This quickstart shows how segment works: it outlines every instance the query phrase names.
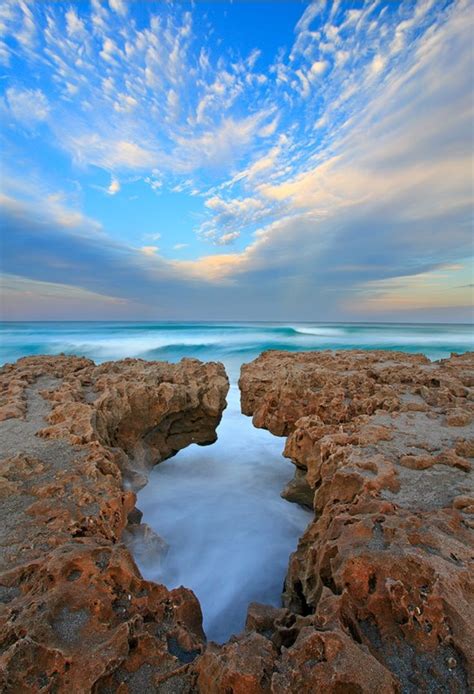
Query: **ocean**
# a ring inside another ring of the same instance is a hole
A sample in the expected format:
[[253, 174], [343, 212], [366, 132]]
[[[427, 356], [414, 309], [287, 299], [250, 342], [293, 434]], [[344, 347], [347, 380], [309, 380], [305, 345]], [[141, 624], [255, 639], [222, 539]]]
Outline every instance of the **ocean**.
[[40, 354], [81, 354], [99, 362], [127, 357], [175, 361], [187, 355], [204, 360], [219, 360], [224, 362], [231, 376], [235, 380], [242, 362], [253, 360], [264, 349], [304, 350], [357, 348], [399, 350], [425, 353], [431, 360], [449, 356], [450, 352], [462, 352], [474, 348], [473, 326], [467, 325], [445, 324], [360, 323], [356, 324], [310, 323], [236, 323], [110, 322], [19, 322], [0, 324], [0, 362], [13, 361], [22, 356]]
[[222, 642], [243, 628], [248, 603], [254, 601], [279, 605], [288, 559], [311, 517], [309, 512], [282, 499], [279, 494], [294, 472], [292, 463], [282, 457], [284, 440], [252, 426], [251, 420], [240, 413], [237, 381], [241, 364], [251, 360], [265, 349], [309, 350], [362, 348], [422, 352], [431, 359], [447, 358], [451, 352], [461, 353], [474, 348], [473, 327], [467, 325], [411, 324], [225, 323], [72, 322], [19, 322], [1, 324], [0, 359], [3, 364], [28, 355], [65, 353], [84, 355], [97, 362], [128, 357], [175, 361], [185, 356], [224, 362], [231, 382], [227, 407], [218, 430], [218, 442], [208, 447], [191, 446], [154, 468], [147, 484], [138, 494], [137, 506], [144, 514], [143, 518], [170, 546], [165, 558], [150, 556], [136, 547], [135, 558], [145, 578], [163, 583], [171, 588], [183, 585], [194, 590], [201, 603], [207, 638]]

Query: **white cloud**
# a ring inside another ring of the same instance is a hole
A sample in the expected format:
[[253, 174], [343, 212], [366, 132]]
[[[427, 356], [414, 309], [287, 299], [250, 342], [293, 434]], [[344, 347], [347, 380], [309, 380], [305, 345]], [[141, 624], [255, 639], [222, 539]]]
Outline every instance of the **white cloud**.
[[16, 39], [28, 55], [32, 56], [37, 40], [37, 30], [33, 13], [27, 2], [22, 2], [18, 4], [22, 14], [19, 26], [16, 31]]
[[336, 52], [335, 57], [335, 63], [336, 67], [341, 68], [343, 67], [350, 57], [350, 52], [347, 50], [341, 49]]
[[113, 178], [112, 177], [110, 184], [107, 189], [108, 194], [112, 196], [117, 194], [120, 191], [121, 187], [120, 183], [117, 179]]
[[279, 121], [279, 117], [277, 116], [270, 122], [266, 125], [261, 128], [258, 133], [260, 137], [267, 137], [271, 136], [276, 132], [278, 125]]
[[167, 103], [169, 107], [172, 112], [176, 113], [179, 107], [179, 97], [177, 93], [174, 89], [170, 89], [168, 92], [167, 99]]
[[[404, 225], [419, 225], [431, 215], [451, 220], [470, 200], [466, 126], [469, 109], [461, 95], [469, 93], [466, 38], [470, 17], [465, 0], [439, 7], [431, 0], [399, 4], [393, 12], [384, 10], [388, 3], [369, 2], [360, 9], [348, 9], [347, 3], [314, 1], [305, 8], [289, 51], [280, 50], [265, 75], [257, 71], [258, 49], [240, 58], [210, 37], [205, 49], [193, 34], [192, 14], [165, 2], [158, 13], [151, 2], [139, 25], [123, 18], [128, 6], [120, 0], [92, 1], [92, 15], [76, 2], [65, 12], [52, 3], [44, 17], [26, 2], [13, 4], [8, 40], [33, 74], [46, 82], [53, 111], [43, 91], [9, 88], [3, 107], [22, 124], [45, 122], [51, 142], [57, 142], [78, 164], [99, 166], [113, 176], [107, 191], [117, 195], [122, 180], [144, 181], [156, 192], [168, 190], [202, 199], [202, 207], [191, 220], [201, 238], [217, 246], [254, 234], [242, 253], [222, 253], [172, 265], [195, 277], [233, 281], [237, 276], [277, 265], [283, 274], [307, 276], [328, 271], [318, 255], [334, 242], [334, 254], [345, 252], [344, 244], [337, 245], [335, 238], [364, 211], [371, 210], [357, 234], [374, 234], [366, 243], [381, 255], [391, 245], [387, 222], [397, 221], [392, 237], [406, 233]], [[76, 230], [82, 222], [76, 209], [51, 198], [47, 205], [65, 225]], [[458, 225], [446, 223], [451, 243], [464, 236]], [[134, 257], [157, 255], [157, 245], [132, 250]], [[400, 255], [400, 278], [406, 270], [407, 257]], [[140, 259], [147, 271], [159, 262]], [[411, 248], [415, 240], [402, 238], [399, 244]], [[370, 267], [364, 257], [351, 266]], [[375, 210], [382, 215], [375, 234]], [[364, 255], [362, 245], [352, 255]], [[421, 260], [411, 253], [413, 266]]]
[[218, 238], [217, 242], [217, 245], [228, 245], [230, 244], [240, 236], [240, 232], [238, 231], [233, 231], [235, 232], [231, 232], [224, 234]]
[[66, 19], [66, 26], [67, 32], [69, 36], [78, 35], [83, 35], [85, 31], [84, 23], [78, 16], [76, 9], [71, 6], [67, 11], [65, 15]]
[[310, 50], [312, 46], [320, 37], [319, 33], [311, 30], [311, 25], [317, 16], [323, 13], [326, 5], [326, 0], [316, 0], [307, 6], [302, 16], [295, 27], [296, 39], [290, 55], [290, 61], [295, 60], [299, 54], [305, 55]]
[[[470, 246], [470, 234], [463, 221], [472, 204], [470, 148], [465, 145], [469, 139], [471, 110], [468, 87], [469, 35], [465, 16], [461, 13], [429, 34], [422, 51], [412, 52], [411, 57], [371, 99], [339, 142], [333, 142], [329, 151], [320, 153], [320, 162], [278, 182], [260, 184], [252, 198], [225, 200], [215, 194], [204, 203], [218, 216], [206, 229], [212, 239], [219, 245], [218, 230], [227, 214], [234, 227], [221, 236], [239, 231], [244, 227], [246, 208], [267, 210], [264, 200], [276, 201], [282, 206], [278, 221], [262, 226], [245, 250], [212, 262], [208, 258], [195, 261], [192, 271], [217, 281], [232, 280], [242, 273], [270, 267], [291, 268], [302, 283], [308, 264], [328, 280], [327, 272], [337, 270], [336, 257], [344, 260], [345, 283], [357, 272], [388, 274], [396, 265], [408, 272], [398, 274], [402, 282], [399, 288], [395, 280], [388, 278], [370, 280], [363, 285], [368, 293], [377, 292], [365, 305], [368, 310], [383, 308], [384, 301], [395, 310], [413, 307], [408, 290], [424, 281], [427, 272], [413, 272], [427, 263], [426, 247], [430, 247], [430, 259], [452, 257]], [[458, 293], [451, 292], [444, 302], [430, 288], [420, 306], [452, 305]], [[454, 64], [458, 67], [448, 80], [446, 66]], [[332, 253], [322, 265], [319, 257], [330, 249]], [[245, 180], [246, 171], [236, 175], [234, 180]], [[378, 255], [380, 266], [371, 260], [372, 255]], [[428, 276], [436, 283], [439, 279], [432, 273]], [[446, 224], [452, 232], [446, 235]], [[459, 266], [446, 264], [446, 268]]]
[[74, 207], [70, 199], [62, 192], [52, 192], [40, 182], [28, 180], [19, 182], [10, 177], [4, 183], [5, 188], [10, 187], [13, 193], [22, 195], [21, 200], [12, 195], [0, 194], [0, 204], [11, 216], [20, 218], [24, 216], [26, 209], [30, 215], [32, 211], [36, 220], [42, 221], [47, 225], [55, 226], [81, 234], [94, 237], [102, 231], [101, 223], [88, 217]]
[[218, 245], [227, 245], [240, 236], [241, 231], [245, 226], [254, 224], [263, 217], [268, 215], [268, 202], [252, 197], [240, 199], [236, 198], [229, 200], [225, 200], [217, 195], [215, 195], [205, 201], [205, 206], [212, 211], [213, 215], [200, 225], [198, 232], [201, 238], [212, 242]]
[[229, 188], [237, 183], [242, 182], [250, 185], [254, 179], [269, 175], [276, 170], [277, 163], [282, 153], [282, 149], [286, 143], [286, 138], [283, 136], [280, 140], [281, 144], [276, 145], [260, 157], [251, 163], [249, 166], [235, 174], [230, 180], [225, 182], [219, 186], [220, 189]]
[[115, 111], [119, 112], [130, 112], [134, 110], [138, 105], [138, 100], [132, 96], [127, 94], [119, 93], [115, 102], [114, 103], [114, 107]]
[[20, 89], [15, 87], [11, 87], [6, 90], [6, 101], [10, 112], [16, 120], [28, 127], [32, 126], [47, 119], [51, 110], [48, 100], [44, 94], [40, 89]]
[[144, 182], [148, 184], [152, 190], [156, 193], [160, 191], [163, 185], [163, 182], [157, 169], [154, 169], [151, 176], [144, 177]]
[[209, 52], [199, 48], [199, 59], [191, 52], [199, 47], [192, 31], [191, 12], [170, 12], [166, 6], [160, 14], [151, 7], [139, 29], [133, 22], [123, 22], [127, 4], [118, 0], [107, 3], [94, 0], [90, 14], [79, 5], [72, 5], [64, 15], [53, 7], [48, 12], [41, 36], [45, 46], [37, 52], [52, 64], [50, 80], [53, 93], [59, 106], [57, 118], [50, 122], [53, 138], [82, 165], [90, 164], [107, 169], [144, 171], [159, 162], [164, 171], [180, 174], [232, 165], [245, 156], [259, 138], [271, 137], [278, 129], [278, 119], [268, 120], [276, 110], [272, 104], [260, 112], [250, 109], [246, 117], [232, 112], [236, 100], [260, 90], [267, 78], [254, 70], [259, 54], [257, 49], [237, 60], [223, 52], [219, 59], [211, 62]]
[[312, 65], [310, 71], [311, 74], [317, 76], [322, 75], [325, 71], [328, 66], [328, 65], [327, 61], [323, 60], [316, 60]]
[[252, 115], [238, 120], [231, 118], [226, 118], [219, 122], [216, 127], [199, 135], [190, 137], [176, 136], [177, 146], [171, 158], [176, 169], [185, 172], [204, 167], [210, 167], [229, 166], [242, 155], [242, 149], [251, 143], [257, 135], [262, 121], [268, 114], [264, 110]]
[[100, 54], [103, 60], [109, 63], [115, 63], [119, 52], [116, 43], [111, 38], [107, 37], [104, 40]]
[[373, 60], [370, 66], [370, 70], [369, 70], [372, 75], [377, 75], [381, 72], [382, 72], [386, 64], [386, 60], [383, 56], [379, 55], [376, 55]]
[[66, 129], [61, 144], [72, 152], [75, 159], [78, 163], [84, 164], [91, 163], [108, 170], [113, 169], [140, 170], [152, 167], [156, 161], [156, 154], [133, 141], [109, 139], [96, 133], [87, 133], [80, 135], [69, 134]]
[[235, 199], [228, 202], [217, 196], [205, 200], [205, 205], [210, 209], [221, 214], [223, 216], [236, 217], [248, 214], [256, 211], [262, 208], [262, 201], [252, 198], [240, 199]]
[[122, 16], [126, 15], [128, 10], [126, 1], [124, 0], [109, 0], [109, 4], [110, 8], [118, 14]]
[[140, 251], [145, 255], [151, 257], [155, 256], [159, 250], [159, 247], [151, 245], [147, 246], [140, 247]]

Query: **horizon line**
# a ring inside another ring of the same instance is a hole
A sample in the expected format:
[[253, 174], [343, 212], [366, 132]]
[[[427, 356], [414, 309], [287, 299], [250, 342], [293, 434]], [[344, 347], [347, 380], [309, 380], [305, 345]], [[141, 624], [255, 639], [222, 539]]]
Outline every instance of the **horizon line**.
[[226, 319], [202, 320], [151, 319], [138, 320], [120, 319], [82, 319], [78, 320], [64, 319], [34, 319], [10, 320], [0, 319], [0, 323], [10, 324], [29, 323], [116, 323], [131, 323], [140, 324], [144, 323], [155, 324], [165, 323], [180, 324], [220, 324], [224, 323], [231, 324], [247, 323], [254, 324], [277, 324], [281, 325], [292, 324], [347, 325], [437, 325], [474, 327], [474, 322], [457, 322], [435, 321], [390, 321], [386, 320], [374, 321], [367, 320], [363, 321], [342, 321], [302, 320], [230, 320]]

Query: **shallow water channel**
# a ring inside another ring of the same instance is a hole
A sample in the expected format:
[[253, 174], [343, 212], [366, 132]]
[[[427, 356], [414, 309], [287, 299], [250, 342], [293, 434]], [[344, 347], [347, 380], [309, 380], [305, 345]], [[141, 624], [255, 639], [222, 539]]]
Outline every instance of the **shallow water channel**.
[[208, 447], [192, 445], [155, 467], [151, 473], [148, 484], [138, 493], [137, 506], [143, 513], [143, 522], [151, 526], [170, 546], [165, 558], [148, 558], [138, 551], [136, 559], [144, 577], [172, 588], [182, 585], [192, 589], [200, 600], [204, 619], [204, 628], [208, 638], [220, 642], [243, 630], [248, 604], [254, 601], [280, 606], [282, 589], [289, 558], [312, 515], [307, 511], [282, 499], [279, 494], [294, 473], [294, 466], [281, 456], [285, 440], [252, 426], [251, 418], [241, 415], [238, 386], [232, 384], [227, 399], [228, 405], [218, 430], [218, 442]]

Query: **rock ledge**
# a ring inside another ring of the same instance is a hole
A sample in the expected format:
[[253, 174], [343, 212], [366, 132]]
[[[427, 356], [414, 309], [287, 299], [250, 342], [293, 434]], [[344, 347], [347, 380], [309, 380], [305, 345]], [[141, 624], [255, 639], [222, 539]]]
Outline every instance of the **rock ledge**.
[[[172, 591], [142, 579], [127, 547], [121, 541], [123, 530], [140, 528], [133, 489], [145, 483], [149, 468], [191, 443], [208, 444], [216, 441], [216, 429], [225, 405], [228, 381], [222, 364], [186, 359], [176, 364], [127, 360], [96, 365], [85, 358], [59, 356], [26, 358], [0, 369], [0, 434], [2, 445], [0, 492], [2, 507], [0, 574], [0, 691], [5, 692], [178, 692], [193, 689], [196, 676], [189, 666], [204, 648], [201, 609], [195, 595], [184, 587]], [[160, 545], [158, 536], [151, 537], [152, 543]]]
[[272, 692], [469, 692], [473, 686], [473, 546], [474, 504], [471, 469], [474, 455], [474, 354], [470, 353], [433, 363], [423, 356], [391, 352], [354, 350], [345, 352], [293, 353], [269, 351], [241, 369], [242, 412], [252, 416], [255, 425], [287, 438], [284, 454], [296, 465], [295, 479], [283, 493], [287, 498], [313, 507], [315, 515], [291, 559], [283, 597], [284, 609], [275, 611], [254, 605], [249, 612], [249, 626], [270, 639], [279, 652], [273, 661]]
[[173, 591], [143, 580], [122, 538], [141, 529], [154, 551], [162, 551], [161, 539], [141, 525], [133, 490], [144, 484], [150, 467], [192, 442], [213, 443], [229, 385], [222, 365], [185, 359], [177, 365], [129, 360], [98, 365], [77, 357], [30, 357], [0, 369], [0, 433], [4, 450], [0, 482], [3, 516], [0, 565], [0, 690], [7, 692], [65, 692], [191, 694], [273, 694], [329, 692], [334, 694], [464, 692], [473, 690], [472, 533], [474, 507], [471, 473], [474, 452], [474, 353], [432, 363], [422, 355], [356, 350], [344, 352], [291, 353], [270, 351], [241, 368], [242, 412], [253, 417], [254, 424], [286, 438], [285, 453], [295, 465], [295, 479], [284, 492], [285, 497], [314, 509], [314, 516], [290, 561], [281, 608], [250, 604], [245, 631], [221, 646], [205, 642], [199, 604], [192, 592], [183, 587]]

